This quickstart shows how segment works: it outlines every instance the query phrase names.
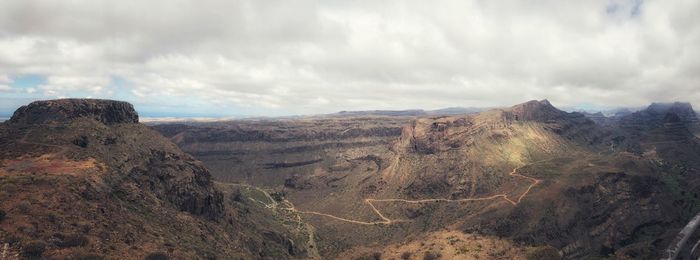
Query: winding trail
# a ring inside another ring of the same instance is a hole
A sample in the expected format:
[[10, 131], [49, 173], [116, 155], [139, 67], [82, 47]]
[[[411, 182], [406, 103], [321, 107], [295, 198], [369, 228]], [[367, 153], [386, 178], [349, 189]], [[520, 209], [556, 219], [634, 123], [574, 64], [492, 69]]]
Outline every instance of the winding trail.
[[525, 196], [530, 192], [532, 188], [539, 184], [541, 180], [517, 173], [518, 169], [530, 165], [548, 160], [542, 160], [514, 168], [508, 175], [530, 180], [532, 182], [524, 192], [515, 198], [511, 199], [506, 193], [483, 197], [474, 198], [452, 199], [445, 199], [443, 198], [412, 200], [392, 198], [394, 199], [379, 199], [367, 198], [363, 201], [368, 204], [381, 220], [379, 221], [364, 221], [348, 219], [325, 213], [314, 211], [304, 211], [293, 208], [287, 208], [287, 210], [300, 213], [321, 216], [331, 218], [337, 220], [355, 224], [366, 225], [386, 225], [403, 222], [409, 222], [409, 220], [397, 219], [391, 219], [385, 216], [382, 212], [377, 209], [373, 202], [398, 202], [414, 204], [441, 202], [459, 202], [484, 201], [498, 199], [502, 199], [508, 202], [514, 206], [520, 203]]

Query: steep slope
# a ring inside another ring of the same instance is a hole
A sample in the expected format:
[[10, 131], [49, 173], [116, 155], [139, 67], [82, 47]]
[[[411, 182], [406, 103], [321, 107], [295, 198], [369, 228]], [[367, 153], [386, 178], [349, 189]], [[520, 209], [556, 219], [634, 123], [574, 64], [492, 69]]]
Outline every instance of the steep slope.
[[129, 103], [105, 100], [64, 99], [34, 102], [18, 109], [10, 120], [0, 125], [0, 205], [4, 217], [0, 223], [0, 243], [8, 243], [10, 251], [28, 256], [42, 254], [50, 258], [73, 258], [91, 256], [114, 258], [141, 258], [158, 252], [176, 258], [285, 258], [306, 257], [308, 253], [304, 245], [306, 234], [293, 231], [281, 221], [285, 217], [265, 209], [238, 196], [237, 200], [230, 199], [239, 189], [227, 188], [224, 194], [213, 182], [207, 169], [198, 161], [183, 152], [171, 142], [146, 126], [138, 123], [138, 116]]
[[405, 128], [401, 138], [394, 148], [399, 163], [387, 173], [398, 186], [404, 187], [408, 195], [414, 197], [437, 196], [455, 198], [489, 193], [499, 189], [518, 188], [509, 186], [527, 184], [507, 174], [514, 168], [521, 165], [569, 154], [589, 152], [601, 145], [603, 133], [594, 123], [578, 113], [567, 113], [554, 108], [547, 100], [531, 101], [508, 108], [491, 110], [475, 115], [418, 119], [411, 126]]

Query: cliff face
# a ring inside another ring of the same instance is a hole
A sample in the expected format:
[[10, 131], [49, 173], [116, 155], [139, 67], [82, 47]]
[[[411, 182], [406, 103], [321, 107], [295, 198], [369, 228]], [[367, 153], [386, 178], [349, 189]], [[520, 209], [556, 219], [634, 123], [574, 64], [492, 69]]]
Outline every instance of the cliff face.
[[[44, 143], [48, 145], [38, 145], [40, 149], [50, 147], [48, 144], [61, 146], [63, 141], [68, 148], [64, 155], [76, 158], [97, 158], [120, 175], [127, 173], [135, 183], [149, 183], [149, 192], [154, 192], [159, 198], [170, 202], [185, 212], [217, 218], [223, 211], [222, 194], [214, 189], [208, 170], [190, 156], [185, 154], [167, 140], [145, 126], [138, 124], [138, 115], [131, 104], [121, 101], [90, 99], [62, 99], [32, 102], [28, 105], [20, 107], [9, 121], [10, 126], [21, 125], [36, 134], [45, 132], [47, 136], [52, 135], [54, 140], [42, 140], [33, 144]], [[49, 132], [46, 125], [62, 125], [62, 127]], [[122, 158], [114, 157], [115, 154], [128, 155]]]
[[[248, 182], [255, 185], [274, 182], [284, 186], [285, 179], [292, 178], [297, 169], [306, 169], [316, 167], [322, 158], [335, 161], [345, 159], [333, 158], [339, 152], [369, 149], [380, 151], [391, 144], [394, 140], [400, 137], [403, 126], [411, 121], [412, 117], [374, 117], [363, 116], [357, 117], [314, 118], [295, 120], [242, 120], [212, 123], [202, 127], [182, 124], [162, 124], [153, 127], [185, 151], [203, 161], [212, 163], [206, 166], [218, 180], [234, 182]], [[280, 174], [276, 165], [286, 165], [285, 169], [289, 170], [289, 174]], [[238, 173], [255, 173], [255, 180], [246, 180], [247, 176]], [[351, 159], [357, 156], [354, 154], [347, 154]], [[378, 162], [383, 168], [386, 161]]]
[[[34, 241], [44, 242], [48, 258], [80, 258], [75, 253], [83, 249], [114, 258], [142, 257], [154, 251], [162, 251], [177, 258], [248, 258], [265, 256], [284, 259], [301, 252], [292, 241], [292, 236], [263, 210], [252, 207], [244, 210], [245, 205], [227, 202], [224, 193], [216, 187], [207, 168], [150, 127], [138, 123], [138, 115], [131, 104], [118, 101], [65, 99], [34, 102], [17, 110], [10, 121], [0, 124], [0, 192], [0, 209], [7, 213], [7, 217], [0, 225], [0, 242], [11, 241], [11, 250], [25, 247]], [[55, 233], [61, 237], [78, 236], [85, 242], [67, 249], [57, 241]], [[263, 234], [271, 234], [281, 239], [267, 241]], [[260, 221], [269, 221], [264, 225], [254, 224]]]
[[54, 100], [36, 101], [21, 107], [15, 112], [9, 122], [14, 123], [39, 124], [53, 122], [63, 122], [74, 119], [81, 118], [90, 118], [105, 124], [126, 123], [138, 123], [138, 115], [131, 104], [120, 101], [91, 99], [62, 99], [58, 100]]

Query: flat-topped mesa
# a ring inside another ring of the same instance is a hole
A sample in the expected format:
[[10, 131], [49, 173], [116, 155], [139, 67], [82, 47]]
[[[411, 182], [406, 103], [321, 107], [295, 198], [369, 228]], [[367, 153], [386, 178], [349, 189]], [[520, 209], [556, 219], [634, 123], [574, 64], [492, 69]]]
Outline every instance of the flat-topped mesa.
[[559, 118], [566, 114], [566, 112], [560, 110], [551, 105], [548, 100], [545, 99], [540, 101], [534, 100], [513, 106], [507, 110], [505, 115], [508, 119], [512, 120], [521, 121], [540, 121], [542, 122]]
[[110, 100], [94, 99], [59, 99], [55, 100], [36, 101], [21, 107], [15, 111], [9, 122], [12, 123], [37, 124], [68, 121], [73, 119], [84, 118], [88, 118], [96, 120], [105, 124], [130, 123], [139, 123], [138, 115], [131, 104], [127, 102]]

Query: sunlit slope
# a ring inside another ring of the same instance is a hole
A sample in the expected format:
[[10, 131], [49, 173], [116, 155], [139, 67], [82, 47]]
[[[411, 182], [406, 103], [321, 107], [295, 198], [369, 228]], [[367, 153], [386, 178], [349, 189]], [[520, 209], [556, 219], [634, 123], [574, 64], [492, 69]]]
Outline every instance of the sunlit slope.
[[394, 152], [394, 162], [382, 172], [391, 183], [402, 188], [409, 196], [436, 196], [459, 197], [489, 194], [501, 188], [511, 189], [527, 185], [517, 178], [511, 178], [508, 174], [512, 168], [555, 158], [598, 153], [603, 133], [590, 121], [579, 114], [570, 114], [557, 110], [546, 101], [532, 101], [506, 109], [492, 110], [475, 115], [419, 119], [404, 128], [400, 140], [392, 147]]

